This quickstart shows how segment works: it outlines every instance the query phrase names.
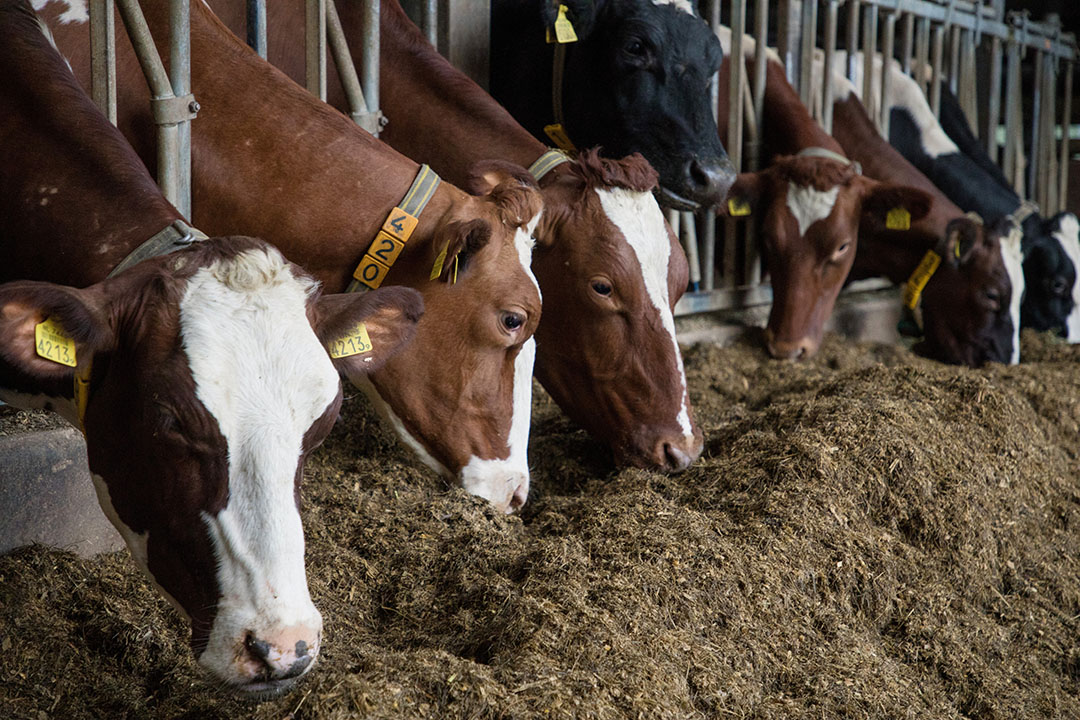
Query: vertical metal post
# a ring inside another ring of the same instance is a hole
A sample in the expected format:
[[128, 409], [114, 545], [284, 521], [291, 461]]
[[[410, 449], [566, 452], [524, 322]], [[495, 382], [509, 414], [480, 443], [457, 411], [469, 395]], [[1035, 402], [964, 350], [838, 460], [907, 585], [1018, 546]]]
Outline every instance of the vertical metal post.
[[348, 105], [349, 115], [353, 121], [373, 135], [378, 135], [379, 119], [377, 114], [369, 113], [353, 60], [334, 0], [325, 0], [328, 43]]
[[364, 18], [362, 38], [363, 45], [362, 50], [360, 75], [368, 113], [380, 113], [379, 93], [380, 81], [379, 59], [380, 55], [380, 0], [363, 0]]
[[[727, 147], [730, 159], [737, 171], [743, 169], [742, 154], [743, 128], [743, 101], [742, 88], [745, 66], [743, 47], [743, 39], [746, 11], [745, 0], [731, 0], [730, 7], [731, 16], [729, 22], [732, 37], [730, 53], [732, 60], [730, 64], [728, 103], [728, 142]], [[729, 219], [726, 223], [723, 274], [723, 283], [725, 287], [734, 287], [737, 281], [736, 270], [737, 251], [736, 244], [736, 222]]]
[[923, 17], [919, 17], [917, 27], [914, 70], [914, 78], [925, 95], [927, 88], [927, 74], [930, 39], [930, 19]]
[[825, 131], [830, 134], [832, 133], [834, 100], [832, 78], [835, 71], [835, 55], [839, 5], [837, 0], [828, 0], [825, 29], [825, 52], [822, 82], [822, 95], [823, 99], [821, 123]]
[[[753, 86], [753, 114], [758, 130], [754, 145], [751, 149], [749, 161], [749, 169], [755, 171], [759, 169], [761, 162], [760, 151], [761, 143], [767, 73], [768, 19], [768, 3], [758, 1], [755, 7], [755, 52]], [[808, 63], [812, 65], [812, 57]]]
[[912, 72], [912, 57], [914, 50], [914, 22], [915, 18], [913, 14], [909, 12], [904, 14], [903, 35], [901, 55], [903, 72], [910, 76]]
[[1060, 150], [1058, 173], [1058, 204], [1057, 211], [1065, 211], [1067, 202], [1069, 178], [1069, 153], [1073, 79], [1074, 62], [1070, 60], [1066, 62], [1063, 104], [1061, 118], [1062, 136]]
[[326, 56], [326, 21], [325, 0], [307, 0], [306, 9], [305, 37], [306, 57], [306, 88], [314, 95], [325, 101], [327, 97], [327, 86], [326, 77], [327, 73]]
[[94, 102], [114, 126], [117, 121], [115, 39], [114, 6], [113, 0], [90, 0], [89, 13], [91, 40], [91, 61], [92, 65], [91, 94]]
[[247, 23], [246, 42], [261, 58], [267, 59], [266, 0], [246, 0]]
[[1018, 142], [1022, 144], [1021, 91], [1021, 77], [1020, 73], [1021, 49], [1015, 37], [1008, 40], [1005, 104], [1005, 136], [1003, 170], [1006, 176], [1012, 183], [1017, 193], [1025, 197], [1020, 155], [1018, 151]]
[[867, 111], [871, 118], [878, 118], [879, 110], [874, 92], [875, 61], [878, 26], [878, 16], [879, 8], [875, 5], [868, 5], [863, 14], [863, 84], [862, 99]]
[[1000, 120], [1002, 81], [1002, 50], [1001, 39], [995, 36], [991, 41], [991, 63], [989, 83], [989, 93], [987, 115], [987, 130], [986, 145], [989, 156], [995, 163], [999, 161], [997, 134], [998, 127]]
[[891, 71], [894, 52], [896, 17], [896, 13], [888, 12], [885, 18], [882, 52], [883, 64], [881, 84], [880, 110], [878, 125], [883, 138], [889, 138], [889, 127], [890, 109], [888, 103], [888, 99], [891, 92]]
[[683, 245], [686, 249], [689, 270], [690, 290], [696, 292], [700, 290], [702, 277], [696, 229], [696, 222], [693, 212], [681, 211], [680, 234]]
[[[170, 0], [170, 61], [169, 74], [173, 92], [176, 97], [183, 97], [190, 94], [190, 65], [191, 57], [190, 34], [190, 0]], [[190, 218], [192, 210], [191, 199], [191, 120], [183, 120], [177, 123], [177, 180], [179, 184], [179, 203], [175, 206], [184, 216]]]
[[1057, 157], [1054, 147], [1055, 140], [1057, 68], [1056, 58], [1048, 52], [1045, 56], [1044, 86], [1043, 137], [1040, 167], [1040, 185], [1042, 189], [1040, 207], [1049, 209], [1057, 206], [1058, 202], [1056, 182], [1057, 170]]
[[1044, 55], [1041, 51], [1037, 51], [1035, 57], [1035, 78], [1033, 87], [1032, 108], [1032, 119], [1031, 126], [1032, 130], [1030, 155], [1026, 170], [1026, 180], [1028, 191], [1024, 196], [1039, 201], [1038, 167], [1041, 159], [1040, 152], [1040, 143], [1042, 139], [1043, 99], [1043, 91], [1045, 68]]
[[790, 84], [798, 90], [798, 86], [801, 76], [799, 51], [801, 34], [802, 0], [779, 0], [777, 11], [778, 16], [777, 31], [777, 47], [785, 68], [786, 78]]
[[702, 283], [702, 290], [708, 292], [715, 289], [715, 261], [716, 239], [716, 213], [711, 209], [707, 209], [703, 215], [704, 252], [701, 263]]
[[422, 28], [424, 34], [433, 47], [437, 46], [438, 42], [438, 11], [437, 0], [425, 0], [424, 5]]
[[949, 65], [948, 78], [949, 88], [954, 96], [959, 96], [958, 87], [958, 83], [960, 71], [960, 40], [961, 28], [957, 26], [950, 27], [949, 50]]
[[800, 97], [804, 105], [811, 106], [812, 87], [813, 55], [816, 42], [818, 6], [818, 0], [804, 0], [803, 7], [803, 22], [799, 56], [799, 65], [800, 71], [798, 88]]
[[940, 93], [942, 77], [944, 30], [943, 26], [939, 25], [933, 28], [933, 41], [931, 62], [933, 71], [929, 95], [930, 105], [936, 119], [940, 115]]
[[856, 79], [856, 64], [855, 54], [858, 49], [859, 17], [860, 4], [858, 0], [847, 0], [848, 4], [848, 16], [846, 34], [846, 42], [845, 46], [847, 53], [847, 77], [853, 84]]

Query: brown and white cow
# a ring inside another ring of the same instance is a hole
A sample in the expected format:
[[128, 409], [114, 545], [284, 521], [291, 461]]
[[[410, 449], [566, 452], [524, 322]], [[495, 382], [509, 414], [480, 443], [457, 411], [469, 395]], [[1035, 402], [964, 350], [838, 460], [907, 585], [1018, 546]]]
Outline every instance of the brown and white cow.
[[[611, 161], [591, 152], [554, 168], [539, 180], [545, 203], [532, 263], [545, 303], [537, 334], [536, 376], [565, 412], [611, 447], [617, 461], [658, 469], [682, 470], [701, 453], [703, 435], [693, 422], [671, 308], [685, 290], [688, 271], [684, 253], [667, 226], [653, 195], [657, 176], [639, 155]], [[390, 119], [380, 138], [408, 156], [430, 164], [447, 179], [464, 187], [475, 187], [477, 158], [499, 159], [527, 167], [548, 150], [478, 86], [434, 50], [395, 0], [382, 0], [381, 9], [380, 73], [382, 109]], [[268, 58], [274, 65], [301, 82], [306, 65], [300, 40], [305, 11], [303, 0], [282, 0], [268, 5], [268, 23], [279, 30], [269, 36]], [[338, 9], [345, 35], [356, 54], [362, 46], [363, 22], [360, 4], [340, 3]], [[245, 30], [245, 5], [238, 0], [214, 3], [217, 15], [241, 37]], [[336, 71], [329, 70], [328, 101], [340, 109], [348, 109]]]
[[[728, 195], [733, 202], [748, 204], [758, 220], [759, 236], [773, 291], [773, 302], [765, 333], [768, 351], [775, 357], [797, 359], [813, 355], [819, 347], [827, 320], [855, 260], [861, 227], [882, 227], [889, 210], [902, 206], [916, 219], [928, 213], [930, 199], [923, 191], [899, 184], [879, 182], [863, 175], [856, 165], [843, 158], [843, 148], [818, 125], [787, 80], [782, 66], [769, 50], [762, 133], [769, 151], [780, 154], [763, 171], [740, 174]], [[720, 99], [727, 99], [730, 55], [721, 68]], [[725, 101], [719, 112], [721, 134], [727, 134], [727, 112]], [[748, 71], [752, 50], [747, 50]]]
[[[509, 512], [524, 503], [528, 490], [527, 446], [535, 331], [540, 315], [540, 293], [528, 265], [541, 206], [540, 195], [514, 178], [500, 177], [484, 197], [473, 197], [444, 182], [438, 188], [385, 282], [418, 288], [424, 295], [426, 309], [414, 342], [381, 370], [356, 378], [403, 440], [428, 465]], [[402, 200], [419, 166], [378, 141], [268, 65], [229, 32], [204, 3], [194, 3], [191, 14], [192, 84], [202, 109], [193, 124], [193, 220], [208, 232], [246, 232], [266, 238], [332, 290], [342, 290], [392, 208]], [[155, 164], [148, 92], [127, 41], [118, 43], [119, 126], [149, 166]], [[89, 44], [85, 25], [56, 23], [55, 2], [47, 7], [58, 42], [84, 85], [89, 83]], [[156, 0], [142, 4], [149, 26], [159, 43], [168, 35], [167, 2]], [[445, 248], [444, 272], [432, 279], [432, 269]]]
[[[47, 42], [26, 0], [0, 0], [0, 283], [0, 399], [19, 406], [51, 408], [84, 430], [89, 464], [102, 509], [118, 529], [139, 566], [191, 624], [192, 645], [199, 663], [219, 682], [252, 696], [281, 692], [311, 668], [320, 651], [322, 620], [309, 595], [304, 566], [304, 537], [298, 506], [300, 481], [306, 456], [322, 442], [337, 416], [342, 397], [339, 373], [374, 370], [412, 335], [423, 305], [416, 291], [398, 288], [365, 295], [321, 295], [317, 281], [261, 240], [243, 237], [213, 238], [137, 264], [105, 280], [107, 274], [145, 240], [182, 219], [161, 195], [136, 155], [81, 90], [62, 59]], [[375, 348], [367, 354], [332, 361], [325, 346], [363, 321]], [[70, 364], [56, 363], [34, 330], [49, 318], [72, 342], [60, 344]]]

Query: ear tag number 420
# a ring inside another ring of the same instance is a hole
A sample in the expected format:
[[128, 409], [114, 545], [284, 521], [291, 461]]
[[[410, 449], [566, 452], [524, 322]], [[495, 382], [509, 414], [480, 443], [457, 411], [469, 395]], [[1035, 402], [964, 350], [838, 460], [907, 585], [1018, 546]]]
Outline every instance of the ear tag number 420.
[[329, 349], [331, 358], [335, 359], [348, 357], [372, 351], [373, 346], [364, 323], [360, 323], [341, 338], [330, 342]]
[[48, 360], [70, 367], [76, 367], [76, 349], [74, 340], [64, 334], [62, 327], [50, 318], [35, 325], [35, 346], [37, 355]]
[[566, 5], [560, 4], [558, 10], [558, 14], [554, 24], [554, 34], [552, 28], [548, 28], [546, 39], [548, 43], [556, 42], [560, 44], [564, 44], [578, 41], [576, 33], [571, 22], [566, 14], [568, 9]]

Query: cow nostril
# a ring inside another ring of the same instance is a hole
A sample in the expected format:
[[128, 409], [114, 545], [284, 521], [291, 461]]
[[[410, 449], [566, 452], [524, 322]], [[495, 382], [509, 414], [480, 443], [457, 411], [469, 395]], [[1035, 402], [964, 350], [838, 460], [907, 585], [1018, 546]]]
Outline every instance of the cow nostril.
[[309, 649], [307, 643], [302, 640], [298, 640], [295, 645], [295, 653], [297, 658], [301, 658], [307, 656]]
[[516, 487], [509, 501], [508, 508], [508, 512], [513, 512], [523, 507], [527, 499], [528, 487], [523, 483]]
[[685, 451], [670, 443], [664, 443], [663, 447], [666, 464], [668, 468], [677, 471], [685, 470], [690, 464], [692, 459]]
[[268, 659], [270, 651], [269, 643], [257, 639], [252, 632], [248, 632], [245, 638], [244, 645], [250, 655], [256, 659], [264, 662]]

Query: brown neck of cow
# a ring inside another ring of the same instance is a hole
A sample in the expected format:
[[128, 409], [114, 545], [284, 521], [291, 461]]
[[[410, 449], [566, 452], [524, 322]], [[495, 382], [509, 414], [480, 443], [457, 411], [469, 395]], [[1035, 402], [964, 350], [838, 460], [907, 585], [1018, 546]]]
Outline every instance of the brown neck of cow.
[[181, 216], [163, 197], [135, 153], [87, 97], [39, 29], [35, 17], [22, 4], [9, 3], [0, 10], [0, 62], [5, 80], [0, 87], [0, 137], [0, 203], [1, 233], [9, 238], [0, 253], [0, 281], [19, 279], [44, 279], [81, 288], [103, 279], [134, 248]]

